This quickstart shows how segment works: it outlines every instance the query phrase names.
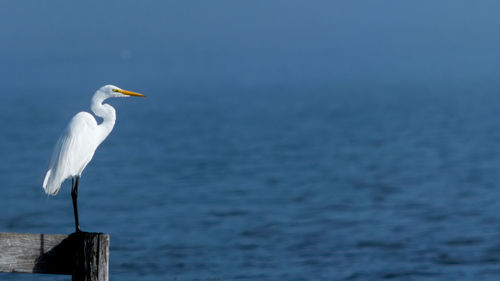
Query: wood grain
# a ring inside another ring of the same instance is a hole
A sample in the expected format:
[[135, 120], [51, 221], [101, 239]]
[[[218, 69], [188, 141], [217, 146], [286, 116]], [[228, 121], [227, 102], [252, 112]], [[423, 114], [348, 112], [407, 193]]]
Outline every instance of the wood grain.
[[46, 273], [53, 274], [64, 274], [73, 276], [73, 280], [100, 281], [107, 281], [109, 277], [108, 275], [109, 245], [109, 235], [100, 233], [94, 233], [80, 232], [69, 235], [51, 234], [32, 234], [10, 233], [0, 233], [0, 272]]

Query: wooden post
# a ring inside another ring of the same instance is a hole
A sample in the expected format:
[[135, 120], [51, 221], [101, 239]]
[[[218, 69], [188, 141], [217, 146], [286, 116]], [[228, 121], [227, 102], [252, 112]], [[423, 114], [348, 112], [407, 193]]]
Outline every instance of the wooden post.
[[72, 275], [72, 280], [77, 281], [108, 281], [109, 239], [109, 234], [80, 232], [69, 235], [47, 234], [0, 233], [0, 272], [46, 273], [51, 274], [61, 274]]
[[101, 233], [81, 233], [76, 233], [78, 243], [75, 244], [76, 248], [75, 254], [76, 256], [74, 261], [75, 263], [73, 267], [72, 278], [73, 281], [95, 281], [108, 280], [108, 270], [109, 248], [109, 236]]

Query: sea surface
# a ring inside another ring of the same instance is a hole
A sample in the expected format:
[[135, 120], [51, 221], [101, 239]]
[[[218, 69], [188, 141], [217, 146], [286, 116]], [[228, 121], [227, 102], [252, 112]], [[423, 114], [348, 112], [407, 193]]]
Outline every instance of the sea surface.
[[[107, 101], [117, 109], [116, 128], [100, 147], [81, 178], [79, 193], [80, 222], [83, 230], [111, 234], [110, 280], [179, 280], [500, 280], [500, 97], [498, 91], [418, 88], [408, 86], [385, 89], [326, 88], [306, 91], [263, 87], [223, 92], [197, 91], [164, 91], [159, 88], [129, 89], [146, 93], [147, 98], [111, 99]], [[51, 150], [67, 122], [79, 111], [88, 109], [93, 89], [86, 91], [71, 88], [66, 92], [45, 90], [33, 91], [14, 89], [0, 101], [0, 232], [56, 233], [71, 234], [74, 226], [69, 180], [55, 197], [45, 196], [41, 185]], [[0, 280], [71, 280], [69, 276], [20, 274], [0, 274]]]

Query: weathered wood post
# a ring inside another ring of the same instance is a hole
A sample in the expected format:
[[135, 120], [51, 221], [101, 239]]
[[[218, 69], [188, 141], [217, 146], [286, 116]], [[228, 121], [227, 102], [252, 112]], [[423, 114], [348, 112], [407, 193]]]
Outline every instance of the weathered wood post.
[[108, 281], [108, 270], [109, 248], [109, 235], [98, 233], [85, 233], [81, 232], [76, 234], [76, 240], [75, 247], [76, 245], [74, 263], [72, 273], [72, 281], [99, 281], [103, 280]]
[[72, 275], [72, 281], [108, 281], [109, 275], [109, 234], [80, 232], [69, 235], [47, 234], [0, 233], [0, 272], [44, 273], [51, 274], [61, 274]]

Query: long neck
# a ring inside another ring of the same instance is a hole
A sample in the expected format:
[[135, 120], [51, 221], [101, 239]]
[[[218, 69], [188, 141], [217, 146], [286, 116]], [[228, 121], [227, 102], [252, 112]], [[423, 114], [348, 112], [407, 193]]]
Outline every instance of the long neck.
[[107, 104], [103, 104], [104, 100], [108, 98], [98, 92], [93, 97], [91, 101], [91, 109], [95, 115], [102, 118], [103, 122], [98, 125], [98, 131], [97, 133], [99, 144], [109, 135], [113, 128], [116, 120], [116, 114], [115, 110], [111, 105]]

